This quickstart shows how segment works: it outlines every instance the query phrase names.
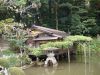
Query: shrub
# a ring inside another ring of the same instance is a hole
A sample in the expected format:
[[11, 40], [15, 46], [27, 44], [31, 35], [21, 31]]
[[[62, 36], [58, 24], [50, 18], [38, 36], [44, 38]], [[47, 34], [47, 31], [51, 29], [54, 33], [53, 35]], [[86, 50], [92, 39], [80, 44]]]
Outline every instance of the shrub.
[[74, 42], [79, 41], [86, 41], [84, 42], [92, 41], [92, 38], [90, 37], [85, 36], [81, 35], [77, 35], [73, 36], [69, 36], [64, 39], [66, 41], [70, 41]]
[[0, 75], [3, 75], [1, 72]]
[[42, 50], [39, 46], [39, 48], [33, 48], [32, 54], [38, 56], [42, 54]]
[[92, 51], [95, 51], [100, 52], [100, 40], [95, 39], [90, 43], [90, 47]]
[[10, 56], [12, 57], [8, 58], [9, 62], [9, 65], [12, 66], [20, 66], [20, 60], [15, 56]]
[[23, 65], [26, 64], [30, 64], [31, 63], [31, 59], [29, 58], [27, 54], [24, 53], [22, 56], [21, 58], [21, 56], [19, 57], [20, 61], [24, 62], [23, 63]]
[[9, 66], [9, 60], [5, 58], [0, 58], [0, 65], [6, 68], [10, 67]]
[[2, 50], [3, 55], [11, 55], [15, 53], [8, 49], [3, 51]]
[[10, 75], [25, 75], [24, 71], [20, 68], [16, 67], [10, 67], [8, 71]]
[[13, 39], [8, 41], [10, 41], [10, 46], [11, 50], [16, 51], [14, 52], [19, 52], [20, 51], [20, 47], [17, 43], [17, 40]]

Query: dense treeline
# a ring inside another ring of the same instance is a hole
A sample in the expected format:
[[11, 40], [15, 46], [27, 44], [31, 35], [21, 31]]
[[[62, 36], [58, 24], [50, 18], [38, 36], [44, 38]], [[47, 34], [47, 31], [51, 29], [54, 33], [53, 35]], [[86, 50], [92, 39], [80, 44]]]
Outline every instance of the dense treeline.
[[61, 30], [68, 32], [72, 34], [79, 34], [88, 35], [97, 36], [95, 35], [100, 34], [100, 0], [0, 0], [0, 20], [2, 20], [8, 18], [14, 18], [16, 22], [21, 22], [27, 25], [27, 27], [29, 27], [33, 24], [41, 25], [44, 26]]

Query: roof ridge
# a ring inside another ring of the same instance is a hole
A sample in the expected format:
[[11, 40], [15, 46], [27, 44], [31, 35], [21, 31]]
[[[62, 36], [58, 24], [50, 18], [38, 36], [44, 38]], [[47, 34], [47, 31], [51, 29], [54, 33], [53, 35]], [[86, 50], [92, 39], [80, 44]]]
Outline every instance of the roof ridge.
[[43, 26], [42, 26], [35, 25], [31, 26], [37, 28], [38, 27], [47, 29], [56, 31], [61, 32], [65, 32], [63, 31], [54, 29], [45, 27]]

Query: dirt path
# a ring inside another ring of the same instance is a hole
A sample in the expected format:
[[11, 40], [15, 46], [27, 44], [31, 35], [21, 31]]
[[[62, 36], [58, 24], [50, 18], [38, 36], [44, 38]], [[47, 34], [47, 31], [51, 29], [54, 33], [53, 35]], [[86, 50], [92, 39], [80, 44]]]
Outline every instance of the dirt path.
[[1, 50], [5, 50], [9, 48], [8, 42], [1, 38], [0, 39], [0, 48]]

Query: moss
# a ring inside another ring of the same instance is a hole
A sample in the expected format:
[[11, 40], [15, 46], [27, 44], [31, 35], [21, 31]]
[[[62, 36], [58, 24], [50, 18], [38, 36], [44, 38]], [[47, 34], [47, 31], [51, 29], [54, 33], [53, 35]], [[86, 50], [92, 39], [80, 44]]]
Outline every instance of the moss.
[[0, 58], [0, 65], [7, 68], [9, 67], [9, 60], [8, 60], [5, 58]]
[[8, 71], [10, 75], [25, 75], [24, 71], [20, 68], [16, 67], [10, 67]]
[[0, 75], [3, 75], [1, 72]]

